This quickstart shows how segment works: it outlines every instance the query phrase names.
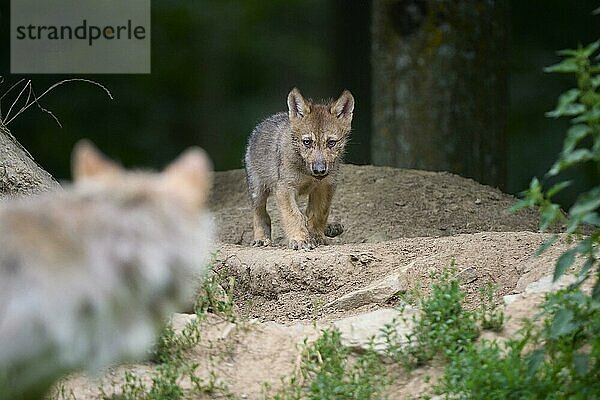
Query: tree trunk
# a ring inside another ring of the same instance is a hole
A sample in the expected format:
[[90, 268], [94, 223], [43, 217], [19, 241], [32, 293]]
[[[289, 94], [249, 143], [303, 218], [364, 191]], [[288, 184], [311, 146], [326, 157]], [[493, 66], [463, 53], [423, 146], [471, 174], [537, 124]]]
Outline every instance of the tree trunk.
[[54, 190], [60, 188], [58, 182], [47, 172], [37, 165], [31, 156], [18, 142], [0, 120], [0, 197], [13, 197], [31, 195], [50, 190]]
[[373, 127], [372, 146], [372, 159], [374, 164], [431, 170], [445, 170], [469, 177], [486, 184], [503, 187], [505, 183], [505, 136], [508, 98], [507, 69], [508, 1], [495, 0], [374, 0], [372, 14]]

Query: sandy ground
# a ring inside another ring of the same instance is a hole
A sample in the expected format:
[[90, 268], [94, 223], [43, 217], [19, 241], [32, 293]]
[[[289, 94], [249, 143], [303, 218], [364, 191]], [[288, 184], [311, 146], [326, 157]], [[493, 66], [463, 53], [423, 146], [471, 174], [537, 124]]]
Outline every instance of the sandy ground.
[[[383, 167], [346, 165], [341, 168], [338, 187], [333, 200], [330, 221], [342, 222], [346, 231], [339, 237], [332, 240], [332, 244], [365, 243], [374, 243], [400, 238], [451, 236], [464, 233], [493, 232], [537, 231], [537, 215], [528, 209], [513, 215], [507, 211], [515, 202], [515, 198], [496, 189], [456, 175], [444, 172], [431, 172]], [[252, 241], [252, 217], [249, 206], [243, 169], [216, 173], [214, 189], [210, 201], [217, 224], [219, 240], [224, 243], [247, 245]], [[284, 244], [283, 233], [274, 199], [270, 197], [268, 209], [273, 221], [273, 238], [276, 244]]]
[[[563, 240], [540, 257], [533, 257], [534, 250], [549, 236], [537, 232], [537, 216], [532, 210], [511, 214], [506, 211], [516, 199], [498, 190], [452, 174], [367, 166], [348, 165], [343, 167], [330, 219], [344, 224], [345, 232], [328, 245], [312, 250], [295, 251], [286, 249], [277, 211], [271, 200], [268, 208], [272, 217], [275, 246], [267, 248], [248, 247], [252, 236], [251, 220], [243, 171], [238, 170], [216, 173], [211, 205], [218, 229], [219, 244], [214, 270], [226, 283], [231, 275], [235, 280], [234, 293], [241, 324], [235, 326], [211, 317], [203, 329], [203, 341], [189, 355], [200, 364], [199, 374], [206, 376], [212, 371], [240, 398], [260, 399], [264, 381], [277, 388], [281, 377], [292, 372], [297, 365], [299, 348], [304, 339], [317, 337], [319, 328], [343, 318], [393, 306], [398, 298], [393, 296], [382, 302], [372, 302], [354, 307], [333, 307], [330, 302], [388, 276], [398, 276], [398, 294], [411, 290], [419, 283], [427, 292], [431, 274], [453, 263], [467, 294], [466, 305], [473, 308], [478, 299], [478, 289], [488, 281], [498, 285], [498, 299], [507, 294], [523, 293], [527, 285], [551, 273], [555, 258], [568, 246]], [[429, 367], [407, 374], [389, 367], [398, 378], [388, 391], [391, 400], [417, 396], [431, 385], [424, 382], [426, 376], [437, 377], [442, 369]], [[119, 381], [123, 366], [98, 379], [73, 377], [66, 383], [78, 399], [99, 399], [98, 384], [110, 389], [112, 380]], [[513, 306], [517, 310], [510, 329], [514, 332], [516, 321], [534, 310], [533, 305]], [[153, 368], [151, 363], [128, 367], [143, 372]]]

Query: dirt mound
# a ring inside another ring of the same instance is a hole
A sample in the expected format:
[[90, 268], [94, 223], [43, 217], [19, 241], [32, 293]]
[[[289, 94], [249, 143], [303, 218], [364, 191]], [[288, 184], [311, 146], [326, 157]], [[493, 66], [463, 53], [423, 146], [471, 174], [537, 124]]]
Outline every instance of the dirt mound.
[[[345, 165], [341, 168], [339, 184], [333, 202], [330, 220], [341, 222], [346, 231], [339, 237], [332, 240], [332, 244], [363, 243], [373, 243], [400, 238], [429, 236], [434, 237], [490, 231], [500, 232], [537, 231], [537, 214], [529, 210], [511, 214], [506, 210], [515, 203], [515, 198], [496, 189], [447, 172], [432, 172], [384, 167]], [[215, 183], [210, 203], [218, 228], [218, 240], [225, 243], [248, 245], [252, 238], [252, 219], [247, 196], [247, 187], [243, 169], [215, 173]], [[268, 209], [273, 221], [273, 237], [275, 244], [284, 244], [284, 236], [274, 199], [270, 198]]]
[[528, 209], [513, 215], [507, 211], [517, 199], [498, 190], [446, 172], [432, 172], [384, 167], [345, 165], [341, 169], [339, 185], [333, 202], [330, 220], [342, 222], [346, 231], [328, 245], [309, 251], [292, 251], [281, 247], [285, 240], [274, 199], [269, 199], [269, 209], [273, 222], [273, 236], [276, 246], [268, 248], [249, 248], [252, 235], [252, 217], [248, 202], [243, 169], [217, 173], [210, 205], [215, 217], [221, 244], [215, 267], [225, 283], [230, 275], [235, 278], [238, 296], [237, 300], [245, 317], [284, 322], [317, 318], [331, 319], [385, 305], [378, 301], [364, 301], [342, 310], [325, 306], [339, 298], [393, 274], [402, 275], [395, 287], [399, 293], [409, 290], [419, 281], [427, 288], [429, 272], [449, 266], [453, 259], [464, 279], [467, 301], [476, 301], [479, 286], [488, 281], [498, 284], [498, 296], [512, 293], [522, 275], [532, 269], [530, 257], [546, 236], [537, 233], [538, 214]]
[[[237, 388], [233, 383], [232, 391], [259, 399], [259, 386], [254, 378], [266, 378], [256, 370], [276, 370], [267, 379], [276, 387], [282, 371], [291, 371], [290, 356], [285, 361], [277, 357], [307, 337], [314, 337], [311, 320], [319, 326], [350, 320], [359, 321], [369, 320], [374, 312], [387, 310], [398, 302], [398, 295], [409, 291], [419, 285], [426, 293], [432, 280], [431, 273], [453, 264], [461, 281], [467, 307], [476, 307], [479, 303], [479, 288], [489, 282], [497, 284], [497, 302], [505, 295], [522, 296], [528, 286], [551, 273], [555, 259], [569, 246], [564, 240], [539, 257], [532, 257], [535, 251], [550, 235], [537, 233], [538, 217], [535, 211], [528, 210], [513, 214], [507, 211], [517, 199], [495, 189], [452, 174], [368, 166], [344, 165], [341, 170], [340, 182], [333, 202], [330, 220], [340, 222], [345, 226], [344, 234], [332, 240], [330, 246], [322, 246], [312, 251], [294, 251], [281, 247], [285, 242], [277, 208], [271, 198], [268, 207], [273, 224], [274, 248], [253, 248], [248, 246], [252, 237], [252, 225], [243, 170], [217, 173], [211, 206], [217, 222], [220, 245], [214, 269], [224, 283], [235, 277], [236, 306], [243, 319], [256, 322], [256, 331], [251, 330], [239, 343], [259, 343], [260, 353], [252, 357], [247, 350], [238, 353], [246, 355], [229, 363], [236, 372], [231, 382], [239, 382], [241, 375], [245, 376], [244, 387]], [[423, 392], [429, 386], [424, 375], [440, 375], [441, 368], [420, 371], [399, 380], [390, 387], [391, 398], [403, 398]], [[285, 341], [277, 340], [279, 328], [285, 331]], [[231, 372], [222, 369], [224, 376], [232, 377]], [[357, 327], [351, 322], [351, 332]]]
[[[488, 281], [498, 285], [497, 297], [524, 291], [525, 285], [548, 273], [558, 255], [567, 248], [567, 244], [557, 244], [541, 257], [531, 257], [538, 247], [550, 235], [527, 232], [489, 232], [438, 238], [405, 238], [374, 244], [353, 244], [322, 247], [311, 251], [297, 251], [279, 248], [259, 249], [236, 245], [222, 245], [216, 260], [215, 269], [226, 281], [228, 276], [235, 276], [237, 300], [242, 316], [267, 321], [289, 322], [297, 320], [323, 319], [330, 320], [397, 303], [397, 295], [413, 289], [418, 282], [426, 292], [431, 280], [430, 274], [454, 263], [466, 294], [466, 303], [471, 306], [478, 304], [478, 289]], [[388, 281], [392, 278], [396, 280], [389, 296], [374, 295], [371, 300], [363, 290], [378, 281]], [[354, 303], [348, 299], [342, 306], [336, 300], [360, 290]]]
[[[539, 282], [549, 283], [555, 259], [569, 246], [563, 239], [540, 257], [533, 257], [535, 250], [549, 235], [537, 233], [537, 214], [530, 210], [511, 215], [507, 210], [516, 199], [498, 190], [452, 174], [367, 166], [342, 166], [340, 182], [333, 203], [331, 219], [345, 225], [345, 233], [332, 240], [332, 245], [310, 250], [295, 251], [277, 246], [266, 248], [248, 247], [252, 237], [251, 215], [243, 170], [216, 172], [214, 189], [210, 202], [218, 229], [219, 243], [214, 268], [224, 286], [234, 277], [234, 300], [242, 323], [238, 324], [215, 320], [201, 327], [202, 342], [190, 351], [189, 357], [199, 365], [197, 374], [205, 378], [214, 375], [240, 398], [261, 399], [263, 382], [279, 388], [282, 375], [289, 375], [297, 367], [302, 343], [317, 337], [320, 328], [334, 325], [340, 329], [343, 339], [352, 343], [356, 335], [373, 324], [376, 334], [383, 325], [380, 319], [395, 311], [391, 308], [398, 303], [398, 295], [414, 288], [419, 283], [426, 293], [433, 271], [439, 271], [454, 262], [469, 308], [478, 304], [478, 289], [488, 281], [496, 284], [498, 301], [505, 295], [517, 300], [506, 310], [510, 323], [504, 333], [513, 334], [522, 316], [536, 309], [528, 300], [527, 291], [538, 290]], [[421, 368], [410, 374], [393, 373], [397, 378], [388, 390], [389, 398], [406, 398], [419, 395], [432, 386], [428, 377], [440, 376], [440, 366]], [[69, 383], [78, 400], [99, 399], [98, 381], [76, 375]], [[126, 370], [138, 371], [145, 381], [149, 380], [148, 372], [157, 366], [145, 364], [111, 370], [101, 381], [109, 392], [116, 381], [123, 383], [122, 372]], [[276, 246], [285, 244], [276, 206], [270, 198], [269, 209], [273, 222], [273, 236]]]

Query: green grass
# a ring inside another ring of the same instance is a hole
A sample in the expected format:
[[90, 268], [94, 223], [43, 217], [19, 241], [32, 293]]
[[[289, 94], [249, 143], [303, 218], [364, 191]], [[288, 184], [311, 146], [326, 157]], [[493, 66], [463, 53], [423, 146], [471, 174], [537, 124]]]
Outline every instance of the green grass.
[[[412, 293], [412, 301], [420, 308], [420, 315], [412, 321], [415, 327], [410, 335], [401, 339], [392, 324], [381, 332], [389, 347], [383, 355], [374, 351], [373, 344], [360, 354], [356, 354], [342, 344], [340, 332], [336, 329], [324, 329], [319, 338], [311, 344], [305, 341], [300, 357], [299, 368], [290, 376], [282, 379], [283, 386], [277, 391], [265, 385], [263, 398], [273, 400], [368, 400], [381, 399], [387, 386], [392, 380], [383, 361], [384, 357], [402, 363], [407, 369], [426, 364], [436, 357], [448, 362], [448, 366], [440, 383], [436, 386], [438, 391], [450, 394], [451, 398], [473, 398], [479, 392], [503, 398], [509, 390], [521, 395], [533, 387], [525, 372], [531, 364], [515, 364], [523, 348], [534, 338], [533, 333], [525, 339], [511, 342], [505, 347], [486, 342], [480, 347], [473, 344], [481, 329], [500, 329], [505, 318], [493, 301], [494, 286], [485, 286], [481, 292], [481, 306], [476, 312], [463, 308], [464, 293], [460, 288], [453, 266], [435, 274], [430, 294], [426, 299], [418, 289]], [[102, 390], [102, 400], [170, 400], [191, 399], [206, 395], [212, 398], [235, 398], [213, 373], [205, 381], [195, 376], [199, 365], [189, 361], [188, 351], [199, 343], [201, 336], [200, 325], [209, 311], [231, 321], [236, 321], [232, 294], [233, 282], [229, 282], [227, 291], [223, 290], [215, 275], [205, 281], [196, 305], [197, 318], [187, 323], [180, 333], [176, 333], [170, 323], [165, 326], [151, 357], [155, 365], [146, 380], [131, 371], [124, 372], [123, 383], [114, 385], [109, 394]], [[567, 318], [566, 325], [552, 329], [565, 332], [574, 318]], [[498, 368], [506, 372], [506, 376], [498, 372]], [[67, 397], [63, 387], [62, 399]], [[541, 379], [534, 377], [538, 386]], [[584, 316], [573, 313], [578, 319]], [[485, 387], [486, 382], [495, 388]]]
[[417, 305], [421, 313], [411, 319], [414, 326], [413, 332], [405, 337], [399, 337], [393, 323], [388, 325], [383, 329], [383, 336], [387, 346], [387, 355], [410, 369], [424, 364], [436, 357], [447, 359], [469, 346], [479, 335], [478, 317], [489, 316], [489, 312], [478, 314], [463, 307], [464, 294], [454, 273], [454, 263], [452, 266], [434, 274], [434, 281], [429, 297], [425, 298], [417, 288], [406, 300]]
[[[387, 348], [384, 354], [387, 358], [401, 363], [408, 369], [426, 364], [436, 357], [449, 362], [472, 350], [474, 341], [478, 336], [481, 328], [498, 330], [503, 328], [504, 314], [494, 303], [494, 286], [486, 285], [481, 292], [482, 305], [477, 312], [467, 310], [462, 306], [465, 294], [460, 287], [452, 266], [434, 275], [431, 293], [426, 299], [419, 290], [413, 291], [406, 299], [418, 306], [420, 310], [419, 316], [412, 319], [414, 326], [413, 333], [401, 338], [396, 328], [396, 321], [386, 326], [381, 333]], [[384, 390], [391, 380], [383, 363], [382, 355], [374, 351], [372, 346], [363, 353], [353, 357], [350, 350], [342, 345], [340, 331], [333, 329], [323, 330], [320, 337], [312, 344], [305, 343], [299, 370], [289, 378], [285, 379], [283, 387], [274, 393], [267, 387], [265, 398], [273, 400], [336, 399], [360, 400], [380, 399]]]
[[379, 399], [381, 392], [385, 387], [386, 379], [384, 374], [385, 370], [379, 356], [372, 348], [354, 358], [350, 354], [350, 350], [341, 344], [341, 333], [336, 329], [322, 330], [321, 336], [313, 343], [305, 345], [301, 357], [300, 369], [291, 377], [284, 381], [284, 387], [272, 395], [270, 388], [265, 388], [266, 393], [265, 398], [275, 400], [298, 400], [302, 399], [317, 400], [362, 400]]
[[226, 289], [223, 288], [223, 283], [217, 274], [214, 273], [206, 278], [196, 300], [195, 309], [196, 313], [203, 316], [209, 313], [218, 315], [230, 322], [236, 322], [237, 316], [235, 309], [234, 297], [233, 293], [235, 285], [235, 280], [232, 276], [227, 279]]
[[[548, 295], [538, 315], [539, 321], [527, 321], [517, 336], [502, 343], [486, 340], [475, 342], [481, 329], [501, 330], [505, 315], [494, 303], [494, 287], [488, 284], [481, 289], [479, 308], [474, 311], [463, 308], [464, 295], [452, 266], [436, 274], [428, 298], [419, 291], [412, 292], [412, 300], [420, 309], [419, 317], [413, 319], [414, 331], [406, 337], [400, 337], [392, 324], [381, 332], [389, 347], [382, 355], [411, 369], [437, 360], [445, 362], [444, 375], [432, 386], [433, 394], [440, 394], [449, 399], [600, 399], [600, 304], [591, 296], [577, 287], [571, 287]], [[297, 370], [290, 376], [282, 379], [283, 386], [277, 390], [264, 386], [264, 398], [270, 400], [370, 400], [383, 398], [386, 387], [392, 380], [380, 354], [373, 349], [373, 345], [362, 353], [356, 354], [342, 344], [340, 331], [326, 328], [315, 342], [305, 342]], [[116, 386], [110, 395], [103, 393], [103, 400], [173, 400], [197, 398], [202, 395], [217, 398], [235, 398], [212, 373], [207, 381], [196, 377], [197, 366], [186, 357], [186, 352], [198, 343], [201, 333], [197, 326], [203, 319], [203, 310], [221, 310], [226, 318], [231, 318], [234, 307], [221, 292], [216, 294], [214, 281], [209, 281], [206, 286], [211, 294], [200, 302], [199, 317], [186, 325], [181, 333], [175, 333], [170, 325], [165, 328], [154, 352], [155, 368], [146, 382], [132, 372], [125, 372], [123, 384]], [[188, 381], [187, 389], [183, 388], [182, 381]], [[63, 399], [69, 395], [63, 391]]]
[[497, 288], [497, 286], [489, 282], [482, 286], [479, 291], [480, 295], [480, 304], [477, 317], [483, 330], [488, 330], [498, 332], [502, 330], [504, 325], [504, 313], [498, 306], [494, 299], [494, 294]]

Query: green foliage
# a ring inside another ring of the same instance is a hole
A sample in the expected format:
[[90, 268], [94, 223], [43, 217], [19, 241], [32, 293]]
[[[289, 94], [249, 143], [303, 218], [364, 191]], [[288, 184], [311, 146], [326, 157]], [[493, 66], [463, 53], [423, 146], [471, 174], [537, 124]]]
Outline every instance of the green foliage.
[[549, 295], [543, 309], [544, 322], [541, 326], [528, 323], [520, 332], [518, 339], [512, 339], [501, 345], [496, 342], [484, 340], [480, 346], [472, 346], [451, 358], [445, 370], [444, 376], [437, 389], [440, 393], [446, 393], [448, 398], [489, 399], [585, 399], [600, 398], [600, 307], [594, 305], [594, 300], [579, 289], [570, 288]]
[[[522, 371], [507, 368], [508, 361], [503, 360], [503, 353], [497, 344], [485, 342], [485, 347], [479, 348], [474, 343], [479, 334], [479, 328], [498, 331], [503, 328], [504, 313], [494, 302], [495, 285], [488, 283], [480, 289], [480, 306], [476, 312], [465, 310], [462, 305], [465, 294], [460, 288], [453, 266], [433, 275], [435, 279], [430, 296], [426, 299], [418, 289], [407, 297], [421, 308], [420, 317], [413, 317], [412, 321], [415, 327], [413, 333], [403, 338], [399, 337], [393, 323], [386, 326], [383, 330], [383, 337], [387, 345], [387, 355], [410, 369], [426, 362], [437, 356], [449, 363], [444, 378], [437, 388], [442, 393], [448, 393], [457, 398], [476, 398], [471, 396], [482, 388], [478, 379], [489, 379], [497, 374], [496, 368], [506, 369], [515, 376], [506, 378], [509, 382], [522, 377]], [[505, 391], [496, 398], [510, 398]], [[481, 391], [481, 398], [488, 398], [486, 391]], [[525, 345], [515, 341], [512, 345]]]
[[[114, 393], [110, 395], [102, 390], [102, 400], [176, 400], [192, 398], [201, 393], [211, 393], [220, 392], [227, 394], [226, 388], [217, 384], [213, 375], [209, 381], [204, 381], [196, 376], [195, 372], [199, 364], [193, 363], [186, 359], [178, 356], [172, 359], [163, 358], [162, 360], [153, 371], [149, 373], [151, 380], [150, 384], [145, 383], [142, 377], [131, 371], [124, 372], [124, 383], [118, 386], [117, 390], [113, 389]], [[191, 389], [184, 389], [181, 383], [184, 380], [191, 382]]]
[[441, 393], [445, 393], [449, 399], [524, 399], [533, 394], [536, 388], [530, 385], [531, 381], [527, 373], [527, 362], [521, 359], [522, 341], [511, 340], [503, 348], [496, 342], [484, 341], [481, 346], [471, 346], [461, 353], [455, 355], [449, 362], [446, 368], [445, 373], [437, 389]]
[[222, 282], [218, 275], [212, 274], [204, 280], [203, 284], [196, 301], [195, 308], [197, 315], [204, 315], [208, 313], [216, 314], [231, 322], [236, 322], [236, 314], [234, 308], [233, 294], [235, 283], [234, 277], [229, 277], [227, 284], [227, 291], [222, 286]]
[[498, 332], [502, 330], [504, 325], [504, 313], [498, 306], [494, 300], [494, 294], [497, 288], [497, 286], [491, 283], [488, 283], [480, 288], [480, 307], [477, 316], [482, 329]]
[[125, 382], [120, 393], [109, 398], [112, 400], [132, 400], [136, 399], [143, 400], [176, 400], [184, 398], [184, 390], [178, 385], [177, 380], [182, 374], [173, 364], [161, 364], [156, 373], [152, 378], [152, 385], [148, 389], [140, 377], [131, 372], [125, 372]]
[[[130, 371], [125, 372], [124, 378], [125, 382], [121, 386], [119, 392], [110, 396], [103, 392], [102, 396], [103, 400], [175, 400], [196, 398], [198, 394], [203, 393], [213, 394], [218, 392], [221, 398], [231, 398], [231, 396], [224, 387], [217, 385], [213, 375], [208, 382], [203, 381], [194, 374], [199, 365], [185, 362], [169, 362], [160, 364], [151, 376], [151, 384], [146, 385], [141, 377]], [[181, 380], [187, 379], [191, 384], [191, 389], [184, 389], [181, 385]]]
[[[399, 337], [392, 324], [385, 327], [383, 333], [389, 355], [394, 359], [401, 362], [408, 367], [424, 364], [436, 356], [451, 358], [455, 353], [463, 351], [479, 334], [479, 329], [477, 325], [477, 313], [463, 309], [464, 292], [460, 289], [459, 282], [455, 275], [453, 267], [434, 274], [435, 281], [432, 286], [431, 295], [425, 299], [420, 292], [412, 294], [421, 312], [419, 317], [413, 317], [414, 330], [404, 338]], [[489, 312], [485, 315], [490, 316]]]
[[232, 276], [228, 283], [228, 291], [224, 290], [217, 275], [213, 273], [204, 279], [195, 303], [195, 318], [187, 322], [181, 332], [177, 335], [174, 331], [171, 323], [166, 323], [157, 341], [156, 347], [153, 351], [151, 359], [158, 363], [168, 362], [170, 360], [183, 360], [185, 352], [197, 344], [201, 338], [199, 327], [199, 323], [206, 319], [207, 312], [218, 315], [230, 322], [235, 322], [237, 317], [234, 309], [235, 305], [233, 299], [233, 290], [235, 282]]
[[[551, 118], [566, 117], [571, 118], [571, 126], [568, 130], [558, 159], [546, 174], [545, 180], [556, 176], [566, 170], [580, 166], [585, 163], [593, 163], [600, 175], [600, 67], [598, 51], [600, 44], [600, 39], [585, 47], [563, 50], [558, 53], [565, 57], [561, 62], [545, 69], [546, 72], [574, 73], [578, 87], [569, 90], [560, 96], [556, 108], [546, 114]], [[572, 249], [566, 252], [559, 258], [555, 267], [554, 280], [560, 278], [572, 265], [578, 255], [586, 259], [585, 267], [580, 270], [582, 277], [580, 283], [584, 281], [597, 262], [600, 239], [600, 184], [580, 194], [566, 216], [560, 210], [560, 206], [552, 201], [553, 196], [568, 187], [571, 182], [563, 180], [545, 191], [542, 183], [537, 178], [533, 178], [528, 190], [524, 192], [524, 197], [513, 209], [538, 206], [540, 210], [540, 230], [545, 230], [553, 224], [562, 223], [566, 225], [568, 234], [580, 232], [583, 223], [592, 226], [594, 231], [588, 237], [583, 239]], [[539, 252], [544, 250], [557, 240], [553, 236], [540, 248]], [[600, 288], [597, 280], [595, 293], [600, 294]]]
[[199, 323], [197, 319], [203, 317], [201, 316], [189, 321], [188, 321], [180, 333], [176, 334], [171, 323], [166, 324], [160, 334], [151, 358], [155, 363], [167, 363], [171, 360], [182, 360], [186, 351], [198, 343], [200, 339]]
[[[544, 319], [541, 324], [527, 323], [517, 339], [508, 340], [503, 345], [485, 340], [480, 346], [468, 346], [463, 353], [455, 353], [450, 359], [437, 391], [453, 399], [600, 399], [600, 277], [598, 269], [598, 250], [600, 242], [600, 184], [581, 194], [565, 216], [560, 210], [560, 206], [551, 200], [554, 195], [569, 186], [570, 182], [559, 182], [546, 191], [538, 178], [533, 178], [529, 188], [514, 209], [537, 206], [540, 211], [540, 229], [544, 230], [556, 223], [565, 223], [568, 234], [579, 233], [584, 223], [592, 226], [588, 236], [577, 236], [577, 242], [557, 259], [554, 271], [554, 280], [558, 279], [570, 269], [578, 257], [583, 261], [576, 284], [557, 292], [548, 295], [538, 318]], [[600, 40], [587, 46], [559, 52], [566, 59], [545, 70], [549, 72], [575, 73], [578, 88], [569, 90], [559, 97], [557, 107], [546, 115], [554, 118], [566, 116], [571, 118], [572, 125], [567, 132], [559, 158], [546, 175], [545, 179], [559, 175], [562, 171], [592, 162], [600, 173], [600, 69], [598, 52]], [[582, 289], [581, 284], [589, 278], [591, 273], [596, 273], [592, 291]], [[539, 254], [558, 240], [554, 234], [538, 250]]]
[[269, 394], [270, 388], [266, 388], [266, 397], [275, 400], [298, 400], [302, 399], [317, 400], [360, 400], [379, 399], [386, 382], [384, 375], [384, 369], [379, 356], [372, 348], [354, 359], [350, 359], [350, 350], [341, 344], [341, 333], [336, 329], [322, 330], [321, 336], [312, 344], [305, 343], [301, 358], [301, 362], [298, 373], [294, 375], [285, 383], [284, 387], [271, 396]]
[[[215, 274], [205, 279], [196, 303], [196, 317], [187, 322], [180, 333], [176, 333], [171, 322], [167, 322], [158, 339], [156, 346], [151, 355], [151, 359], [157, 364], [156, 369], [150, 373], [151, 384], [145, 384], [141, 377], [127, 370], [124, 375], [124, 382], [110, 396], [102, 390], [102, 400], [175, 400], [193, 398], [202, 393], [218, 393], [221, 398], [232, 398], [226, 387], [217, 383], [216, 376], [211, 373], [209, 380], [203, 380], [194, 374], [199, 365], [191, 362], [186, 356], [186, 352], [198, 344], [201, 338], [200, 323], [206, 319], [207, 312], [213, 312], [230, 321], [235, 321], [234, 304], [231, 292], [225, 292], [221, 287]], [[184, 389], [181, 384], [182, 380], [188, 380], [191, 384], [191, 389]], [[233, 287], [233, 281], [229, 281], [230, 291]]]
[[543, 352], [551, 362], [546, 362], [544, 366], [546, 371], [560, 376], [565, 385], [580, 387], [578, 391], [586, 391], [586, 388], [593, 389], [596, 395], [600, 395], [600, 307], [597, 301], [580, 289], [565, 289], [549, 296], [543, 308], [544, 312], [548, 315], [544, 323], [541, 333], [543, 344], [537, 351]]

